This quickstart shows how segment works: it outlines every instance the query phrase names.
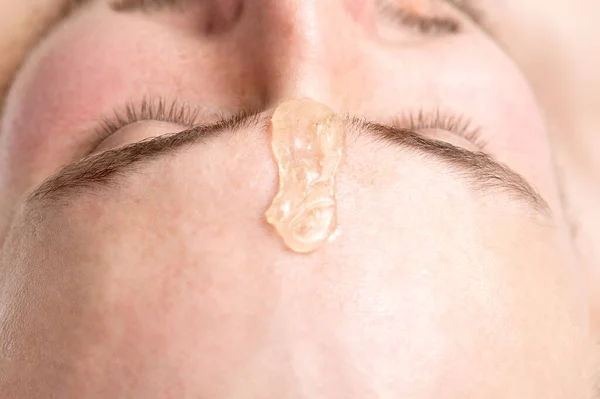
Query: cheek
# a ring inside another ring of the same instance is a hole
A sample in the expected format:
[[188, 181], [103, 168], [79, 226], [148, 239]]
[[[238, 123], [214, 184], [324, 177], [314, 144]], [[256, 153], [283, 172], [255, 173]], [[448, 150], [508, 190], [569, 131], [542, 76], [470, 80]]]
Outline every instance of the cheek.
[[456, 100], [463, 103], [470, 112], [477, 117], [477, 122], [481, 124], [482, 131], [491, 149], [500, 158], [504, 157], [522, 161], [524, 157], [540, 159], [540, 155], [547, 154], [549, 150], [547, 133], [541, 111], [529, 87], [523, 77], [512, 65], [508, 60], [503, 57], [496, 60], [483, 57], [474, 66], [460, 65], [455, 69], [461, 73], [455, 76], [448, 76], [449, 90], [462, 90], [461, 94], [455, 92]]
[[[136, 43], [130, 42], [126, 30], [108, 29], [101, 24], [88, 28], [85, 20], [76, 21], [77, 25], [59, 32], [46, 43], [19, 78], [8, 101], [7, 117], [2, 129], [7, 136], [11, 165], [18, 168], [27, 165], [34, 170], [39, 170], [50, 164], [54, 167], [81, 155], [82, 149], [93, 139], [87, 129], [92, 121], [96, 121], [100, 115], [108, 113], [115, 104], [129, 100], [128, 93], [136, 93], [135, 87], [148, 87], [148, 75], [153, 73], [146, 66], [150, 64], [135, 52]], [[161, 42], [157, 41], [158, 51], [163, 50]], [[154, 33], [147, 30], [148, 37]], [[117, 49], [113, 43], [121, 44]]]
[[[224, 46], [214, 47], [198, 45], [196, 36], [186, 36], [176, 29], [169, 29], [162, 24], [139, 18], [103, 14], [99, 11], [75, 18], [56, 32], [34, 55], [18, 79], [7, 102], [6, 116], [2, 128], [6, 138], [7, 157], [10, 169], [19, 176], [37, 174], [29, 180], [35, 180], [37, 176], [45, 177], [59, 166], [84, 155], [94, 138], [90, 130], [102, 116], [112, 114], [113, 108], [129, 101], [140, 101], [144, 97], [162, 96], [177, 97], [180, 101], [201, 105], [208, 118], [220, 113], [238, 109], [255, 107], [257, 103], [248, 87], [256, 83], [255, 69], [241, 63], [233, 56], [239, 49]], [[28, 171], [23, 171], [23, 165], [27, 165]]]
[[474, 37], [472, 43], [462, 51], [460, 46], [450, 50], [447, 45], [435, 52], [436, 60], [447, 68], [436, 68], [433, 72], [438, 78], [436, 90], [441, 99], [453, 99], [453, 103], [445, 105], [451, 109], [456, 108], [474, 118], [473, 122], [481, 128], [481, 137], [486, 144], [486, 148], [496, 158], [524, 176], [537, 189], [553, 208], [558, 209], [559, 205], [556, 195], [556, 185], [548, 135], [542, 112], [527, 82], [521, 73], [508, 57], [497, 48], [489, 43], [477, 43], [477, 40], [489, 40], [484, 38], [478, 39]]

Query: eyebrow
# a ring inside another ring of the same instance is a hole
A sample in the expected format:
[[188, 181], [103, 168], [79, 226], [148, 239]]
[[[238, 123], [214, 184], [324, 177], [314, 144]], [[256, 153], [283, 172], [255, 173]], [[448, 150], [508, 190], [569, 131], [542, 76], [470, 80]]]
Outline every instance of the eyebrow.
[[[27, 203], [52, 204], [69, 199], [75, 194], [88, 192], [94, 188], [111, 186], [116, 182], [118, 177], [133, 171], [140, 171], [133, 166], [140, 166], [164, 157], [177, 151], [228, 133], [234, 134], [257, 128], [268, 132], [270, 119], [253, 111], [245, 111], [209, 125], [200, 125], [178, 133], [169, 134], [145, 140], [122, 147], [91, 155], [81, 160], [68, 165], [45, 181], [28, 196]], [[397, 145], [401, 148], [438, 161], [469, 182], [475, 190], [504, 192], [514, 199], [525, 203], [539, 213], [547, 216], [550, 212], [547, 203], [523, 177], [484, 152], [475, 152], [454, 146], [448, 143], [424, 137], [417, 132], [366, 121], [357, 117], [346, 117], [349, 130], [356, 132], [358, 136], [366, 134], [376, 139]]]
[[[150, 6], [159, 6], [159, 7], [185, 4], [188, 0], [112, 0], [111, 5], [115, 10], [124, 11], [146, 9]], [[481, 12], [480, 8], [476, 6], [476, 0], [440, 0], [452, 5], [466, 14], [476, 22], [481, 21]], [[85, 3], [91, 0], [70, 0], [76, 5]], [[381, 0], [372, 0], [376, 2]]]
[[[163, 11], [167, 8], [178, 7], [184, 7], [190, 0], [114, 0], [111, 4], [112, 9], [119, 12], [140, 11]], [[464, 14], [476, 24], [484, 27], [484, 15], [481, 7], [477, 6], [477, 0], [439, 0], [452, 6], [460, 11]], [[83, 4], [91, 0], [72, 0], [76, 5], [79, 3]], [[371, 0], [378, 3], [382, 6], [381, 0]]]
[[[141, 11], [146, 13], [165, 12], [176, 10], [184, 11], [187, 4], [189, 4], [189, 0], [108, 0], [109, 6], [114, 12], [132, 12]], [[455, 8], [491, 37], [495, 39], [496, 35], [493, 29], [489, 26], [483, 7], [480, 0], [439, 0]], [[458, 32], [460, 26], [458, 22], [452, 19], [447, 19], [435, 17], [423, 23], [430, 29], [435, 27], [448, 29], [454, 33]], [[92, 2], [92, 0], [69, 0], [63, 9], [62, 16], [58, 21], [63, 21], [67, 19], [82, 7]], [[411, 18], [398, 18], [397, 21], [401, 24], [408, 24], [410, 28], [415, 25], [415, 20]], [[51, 31], [60, 24], [57, 23], [48, 31]], [[381, 4], [386, 5], [379, 0], [371, 0]], [[387, 9], [384, 5], [383, 9]]]
[[[163, 12], [177, 8], [182, 9], [190, 0], [110, 0], [108, 6], [117, 12], [133, 12], [137, 11], [152, 12]], [[457, 9], [489, 35], [495, 37], [494, 33], [487, 23], [484, 11], [479, 0], [439, 0]], [[75, 13], [77, 10], [90, 3], [93, 0], [70, 0], [64, 8], [63, 15], [60, 21], [64, 20]], [[401, 18], [400, 23], [405, 22]], [[448, 22], [442, 22], [443, 25]], [[378, 0], [371, 0], [377, 2]]]
[[483, 11], [481, 7], [477, 5], [479, 3], [475, 0], [442, 0], [456, 8], [461, 11], [472, 20], [475, 24], [482, 26], [484, 25], [484, 15]]

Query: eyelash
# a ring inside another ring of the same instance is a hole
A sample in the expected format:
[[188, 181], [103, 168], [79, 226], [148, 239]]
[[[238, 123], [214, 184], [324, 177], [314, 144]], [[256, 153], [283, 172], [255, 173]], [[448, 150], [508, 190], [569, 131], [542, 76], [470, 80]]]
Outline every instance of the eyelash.
[[134, 123], [144, 121], [154, 121], [174, 123], [191, 128], [197, 124], [200, 110], [189, 105], [175, 100], [168, 104], [164, 98], [151, 99], [145, 98], [140, 103], [128, 102], [123, 109], [119, 109], [115, 108], [112, 116], [103, 118], [97, 130], [98, 137], [101, 141], [123, 128]]
[[[447, 17], [432, 16], [428, 16], [415, 12], [407, 7], [403, 7], [388, 0], [378, 0], [377, 5], [381, 13], [392, 22], [414, 29], [423, 34], [430, 35], [455, 34], [460, 32], [461, 25], [455, 19]], [[180, 8], [182, 9], [187, 0], [114, 0], [112, 4], [113, 9], [124, 11], [135, 8], [140, 8], [147, 11], [152, 9], [171, 8]]]
[[[100, 142], [126, 126], [143, 121], [154, 121], [174, 123], [190, 128], [198, 124], [198, 118], [200, 110], [189, 105], [175, 100], [168, 105], [164, 97], [153, 100], [145, 98], [140, 103], [128, 102], [123, 110], [115, 109], [113, 115], [102, 120], [97, 133]], [[475, 127], [469, 118], [455, 114], [438, 110], [429, 111], [421, 110], [415, 112], [409, 112], [393, 120], [392, 125], [398, 128], [419, 131], [430, 129], [436, 129], [445, 130], [464, 138], [483, 150], [487, 143], [482, 139], [479, 127]]]
[[413, 112], [407, 113], [392, 121], [393, 125], [401, 129], [407, 129], [415, 131], [431, 130], [436, 129], [445, 130], [457, 135], [469, 141], [482, 150], [486, 147], [487, 143], [483, 139], [481, 135], [481, 129], [473, 125], [472, 121], [466, 117], [448, 112], [444, 112], [438, 109], [434, 111], [427, 111], [421, 110], [417, 112]]

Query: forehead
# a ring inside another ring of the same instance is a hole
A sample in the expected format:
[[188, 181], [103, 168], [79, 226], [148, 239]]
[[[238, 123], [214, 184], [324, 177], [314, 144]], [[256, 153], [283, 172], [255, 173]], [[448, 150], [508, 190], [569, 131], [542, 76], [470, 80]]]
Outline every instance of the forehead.
[[[161, 359], [184, 356], [186, 363], [176, 374], [184, 383], [194, 381], [213, 398], [238, 375], [249, 351], [265, 361], [244, 369], [244, 379], [282, 381], [281, 389], [294, 389], [300, 381], [285, 387], [283, 375], [290, 375], [287, 354], [312, 352], [321, 362], [336, 366], [335, 376], [369, 365], [364, 375], [366, 384], [389, 372], [397, 377], [389, 380], [394, 391], [423, 394], [443, 388], [447, 392], [467, 392], [488, 397], [499, 392], [518, 393], [532, 388], [548, 393], [579, 380], [576, 373], [584, 342], [571, 323], [560, 322], [571, 315], [572, 278], [565, 269], [550, 232], [500, 206], [489, 207], [434, 166], [406, 157], [393, 146], [358, 137], [348, 155], [355, 161], [345, 166], [339, 180], [340, 236], [309, 257], [288, 253], [264, 220], [264, 212], [275, 193], [276, 175], [266, 136], [239, 135], [219, 138], [159, 160], [107, 190], [76, 198], [62, 213], [46, 214], [40, 223], [23, 222], [21, 229], [36, 229], [27, 248], [13, 248], [12, 252], [38, 268], [30, 285], [41, 289], [27, 291], [43, 297], [27, 299], [62, 310], [66, 302], [55, 298], [89, 285], [90, 293], [73, 306], [82, 306], [81, 318], [62, 318], [66, 331], [85, 331], [83, 348], [109, 346], [99, 354], [111, 353], [115, 344], [125, 365], [132, 365], [145, 386], [155, 384], [141, 358], [151, 347]], [[123, 327], [106, 329], [107, 338], [97, 342], [97, 324]], [[171, 363], [161, 362], [161, 375], [171, 376]], [[560, 361], [546, 362], [549, 347]], [[93, 274], [94, 282], [72, 277]], [[265, 331], [281, 331], [265, 340]], [[62, 282], [75, 285], [68, 289], [55, 285]], [[334, 392], [346, 385], [341, 383], [329, 388]], [[273, 392], [273, 383], [264, 386], [265, 392]], [[382, 169], [382, 160], [396, 166]], [[74, 354], [83, 363], [90, 359]], [[4, 251], [4, 262], [12, 251]]]

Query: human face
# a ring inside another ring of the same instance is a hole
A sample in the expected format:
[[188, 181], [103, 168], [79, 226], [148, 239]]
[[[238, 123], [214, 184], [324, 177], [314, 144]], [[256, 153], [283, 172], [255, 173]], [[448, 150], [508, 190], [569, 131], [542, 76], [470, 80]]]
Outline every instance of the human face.
[[[0, 139], [0, 174], [2, 251], [0, 255], [0, 396], [14, 398], [199, 397], [216, 398], [590, 398], [592, 340], [585, 277], [577, 264], [563, 214], [544, 122], [523, 76], [477, 22], [478, 16], [453, 2], [389, 2], [385, 10], [371, 2], [305, 0], [301, 2], [264, 0], [192, 1], [178, 7], [157, 5], [117, 10], [100, 0], [88, 2], [45, 40], [24, 65], [7, 100]], [[288, 251], [263, 216], [277, 190], [277, 169], [270, 151], [269, 117], [281, 101], [306, 95], [347, 116], [347, 155], [337, 179], [338, 236], [311, 255]]]

